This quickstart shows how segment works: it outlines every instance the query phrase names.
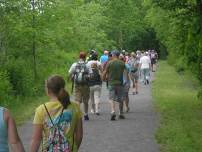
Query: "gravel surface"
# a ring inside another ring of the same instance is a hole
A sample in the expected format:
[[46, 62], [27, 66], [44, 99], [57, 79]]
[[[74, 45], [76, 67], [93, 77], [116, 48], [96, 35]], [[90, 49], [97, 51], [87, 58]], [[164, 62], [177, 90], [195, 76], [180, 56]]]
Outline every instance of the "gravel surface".
[[[140, 85], [139, 94], [134, 96], [130, 91], [129, 95], [130, 99], [130, 112], [125, 114], [126, 119], [122, 120], [110, 121], [110, 106], [108, 102], [108, 93], [105, 85], [103, 85], [101, 101], [101, 115], [97, 116], [92, 114], [89, 115], [91, 121], [84, 121], [84, 136], [82, 144], [79, 152], [159, 152], [159, 147], [156, 142], [155, 137], [155, 132], [158, 126], [158, 114], [154, 110], [152, 103], [151, 90], [151, 85]], [[31, 121], [29, 121], [19, 128], [19, 133], [23, 142], [25, 146], [26, 150], [28, 150], [28, 148], [32, 131], [32, 125]]]

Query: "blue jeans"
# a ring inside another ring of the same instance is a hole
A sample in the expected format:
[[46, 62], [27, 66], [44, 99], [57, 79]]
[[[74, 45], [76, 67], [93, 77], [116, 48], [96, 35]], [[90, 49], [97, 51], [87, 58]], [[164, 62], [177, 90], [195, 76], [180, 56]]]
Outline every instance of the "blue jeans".
[[142, 72], [143, 82], [147, 82], [145, 81], [149, 80], [150, 75], [149, 70], [149, 68], [144, 68], [146, 69], [141, 69]]

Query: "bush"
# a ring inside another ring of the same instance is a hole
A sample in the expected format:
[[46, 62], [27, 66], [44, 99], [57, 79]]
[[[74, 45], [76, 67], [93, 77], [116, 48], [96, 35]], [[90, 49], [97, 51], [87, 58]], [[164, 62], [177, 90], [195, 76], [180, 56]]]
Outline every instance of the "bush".
[[19, 95], [24, 96], [28, 95], [26, 96], [32, 95], [34, 84], [34, 80], [32, 68], [29, 63], [31, 62], [24, 59], [20, 59], [19, 57], [19, 59], [11, 61], [6, 65], [7, 67], [9, 80], [12, 85], [12, 87], [14, 95]]
[[198, 92], [197, 97], [200, 99], [202, 99], [202, 88], [201, 86]]
[[0, 103], [3, 104], [8, 104], [8, 101], [11, 99], [12, 85], [10, 84], [8, 75], [6, 71], [1, 71], [0, 69], [0, 81], [1, 79], [0, 84]]

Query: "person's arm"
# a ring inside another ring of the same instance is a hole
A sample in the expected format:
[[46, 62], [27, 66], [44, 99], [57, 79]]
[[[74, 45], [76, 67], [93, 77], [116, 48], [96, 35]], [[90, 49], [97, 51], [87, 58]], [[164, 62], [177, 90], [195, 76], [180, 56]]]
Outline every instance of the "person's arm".
[[103, 71], [103, 70], [101, 62], [97, 61], [98, 68], [101, 74]]
[[77, 123], [74, 134], [77, 147], [79, 149], [80, 146], [83, 138], [83, 129], [82, 118], [80, 118]]
[[18, 134], [15, 122], [11, 115], [10, 114], [8, 110], [5, 110], [4, 115], [4, 117], [6, 121], [8, 129], [8, 136], [9, 144], [11, 145], [12, 151], [17, 152], [23, 152], [25, 151], [22, 143]]
[[42, 136], [43, 126], [39, 124], [34, 124], [33, 129], [32, 137], [30, 147], [30, 152], [37, 152], [39, 149], [42, 138]]
[[106, 67], [103, 73], [102, 78], [103, 80], [107, 80], [107, 77], [109, 69], [109, 63], [111, 62], [107, 63]]
[[72, 80], [73, 75], [76, 67], [76, 63], [73, 63], [68, 72], [69, 72], [68, 75], [68, 80]]
[[139, 65], [139, 69], [141, 69], [142, 64], [142, 60], [140, 58]]
[[149, 62], [149, 70], [152, 70], [151, 62], [150, 58], [148, 62]]

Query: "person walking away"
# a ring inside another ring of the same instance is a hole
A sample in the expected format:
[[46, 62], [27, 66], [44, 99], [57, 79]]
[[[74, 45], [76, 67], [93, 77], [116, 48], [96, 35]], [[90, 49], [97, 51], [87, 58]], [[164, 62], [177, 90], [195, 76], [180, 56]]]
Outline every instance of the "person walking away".
[[119, 57], [121, 61], [122, 60], [124, 62], [125, 62], [125, 66], [126, 68], [123, 75], [123, 85], [124, 87], [123, 100], [125, 104], [126, 108], [126, 112], [129, 112], [130, 108], [129, 107], [129, 96], [130, 82], [129, 75], [130, 67], [128, 63], [126, 62], [124, 61], [127, 59], [123, 58], [125, 57], [120, 55]]
[[131, 57], [128, 63], [130, 68], [130, 76], [133, 86], [133, 95], [138, 94], [138, 87], [139, 71], [139, 62], [137, 58], [135, 53], [133, 51], [131, 54]]
[[[110, 61], [112, 60], [112, 55], [111, 50], [108, 54], [108, 61], [103, 64], [105, 65], [102, 65], [102, 71], [105, 71], [106, 70], [106, 66], [109, 62]], [[109, 84], [108, 86], [108, 80], [106, 79], [107, 80], [102, 79], [103, 82], [106, 82], [106, 86], [108, 89]]]
[[102, 65], [102, 69], [104, 65], [108, 60], [108, 56], [109, 52], [106, 50], [105, 50], [103, 55], [100, 57], [100, 61]]
[[79, 108], [78, 104], [74, 103], [70, 101], [70, 97], [68, 93], [65, 89], [65, 82], [62, 77], [57, 75], [53, 75], [48, 78], [45, 83], [46, 93], [49, 98], [49, 101], [39, 106], [36, 110], [33, 123], [33, 131], [30, 149], [30, 152], [35, 152], [39, 151], [40, 143], [42, 143], [41, 147], [43, 152], [55, 152], [59, 151], [66, 152], [78, 152], [82, 139], [83, 135], [82, 118], [82, 113]]
[[141, 57], [140, 62], [140, 68], [142, 72], [143, 81], [145, 85], [148, 84], [149, 84], [150, 71], [151, 67], [151, 61], [149, 57], [148, 58], [148, 54], [149, 53], [145, 52], [143, 57]]
[[113, 51], [112, 54], [112, 58], [113, 58], [106, 66], [106, 68], [103, 74], [103, 79], [108, 79], [109, 87], [109, 98], [111, 106], [111, 121], [116, 120], [115, 106], [115, 102], [118, 102], [119, 104], [119, 118], [121, 119], [125, 119], [124, 115], [123, 114], [123, 95], [124, 91], [123, 82], [123, 74], [125, 69], [125, 65], [123, 61], [122, 61], [118, 58], [120, 54], [118, 51]]
[[86, 56], [85, 52], [80, 52], [79, 59], [79, 61], [72, 64], [72, 65], [69, 70], [69, 77], [71, 78], [74, 85], [74, 91], [75, 101], [80, 105], [82, 103], [83, 103], [84, 109], [84, 120], [89, 120], [88, 111], [88, 105], [90, 90], [88, 83], [89, 77], [89, 69], [86, 64], [88, 64], [85, 61]]
[[153, 49], [151, 52], [151, 68], [152, 72], [155, 72], [154, 67], [156, 63], [157, 58], [155, 57], [157, 57], [155, 52], [154, 51]]
[[102, 82], [101, 78], [102, 68], [101, 64], [98, 60], [98, 55], [97, 53], [93, 53], [91, 58], [92, 60], [87, 63], [88, 68], [89, 66], [90, 72], [89, 83], [90, 89], [90, 93], [91, 109], [91, 113], [98, 115], [100, 114], [100, 108], [99, 106], [100, 102], [101, 90], [102, 86]]
[[10, 113], [6, 108], [0, 106], [0, 152], [9, 152], [9, 144], [11, 147], [13, 152], [23, 152], [25, 151], [22, 143], [18, 134], [15, 122]]

